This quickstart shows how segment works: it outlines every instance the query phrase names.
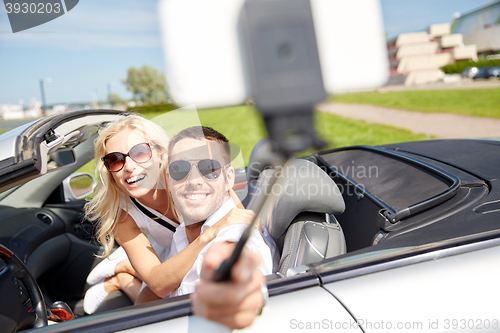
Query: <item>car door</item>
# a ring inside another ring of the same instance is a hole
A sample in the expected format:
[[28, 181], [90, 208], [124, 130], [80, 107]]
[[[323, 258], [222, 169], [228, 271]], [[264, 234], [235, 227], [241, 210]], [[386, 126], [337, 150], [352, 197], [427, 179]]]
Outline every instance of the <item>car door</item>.
[[[303, 273], [298, 275], [286, 278], [275, 278], [268, 281], [268, 285], [270, 297], [261, 315], [257, 317], [251, 326], [240, 331], [245, 332], [292, 332], [303, 330], [313, 331], [322, 330], [334, 330], [344, 332], [362, 332], [348, 310], [327, 290], [321, 286], [318, 277], [312, 273]], [[165, 299], [101, 314], [77, 318], [70, 321], [36, 330], [36, 332], [48, 332], [52, 333], [61, 332], [142, 332], [228, 332], [228, 328], [193, 315], [188, 295], [169, 299]]]
[[38, 282], [47, 299], [48, 304], [54, 301], [67, 301], [73, 308], [83, 296], [86, 288], [85, 279], [95, 262], [98, 246], [92, 238], [94, 226], [83, 218], [84, 200], [66, 201], [62, 183], [65, 178], [93, 158], [93, 141], [99, 126], [116, 118], [119, 111], [83, 111], [67, 113], [42, 119], [23, 127], [21, 131], [14, 131], [15, 135], [2, 140], [3, 145], [11, 144], [10, 150], [5, 147], [2, 152], [11, 156], [0, 156], [4, 158], [0, 164], [0, 186], [4, 191], [0, 197], [0, 242], [9, 248], [26, 263], [28, 269]]
[[[262, 314], [256, 318], [252, 325], [244, 329], [234, 331], [249, 332], [293, 332], [305, 330], [309, 331], [332, 330], [343, 332], [363, 332], [356, 326], [356, 321], [348, 312], [341, 303], [326, 290], [319, 286], [312, 287], [282, 294], [270, 298]], [[188, 316], [168, 321], [135, 328], [126, 332], [159, 332], [163, 331], [176, 332], [231, 332], [228, 328], [196, 316]]]
[[[497, 282], [500, 275], [500, 238], [493, 238], [411, 256], [351, 270], [343, 275], [328, 269], [320, 273], [326, 290], [332, 293], [357, 318], [357, 322], [364, 332], [380, 332], [393, 331], [416, 332], [471, 331], [478, 330], [491, 332], [500, 330], [500, 320], [497, 307], [492, 304], [490, 300], [500, 298], [500, 289]], [[417, 250], [424, 251], [423, 246]]]

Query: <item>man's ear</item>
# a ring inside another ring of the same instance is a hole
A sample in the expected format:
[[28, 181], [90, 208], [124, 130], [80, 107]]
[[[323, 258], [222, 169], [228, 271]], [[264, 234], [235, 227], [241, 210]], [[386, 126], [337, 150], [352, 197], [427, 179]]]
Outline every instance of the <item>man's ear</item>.
[[235, 181], [235, 171], [233, 167], [231, 166], [230, 166], [226, 168], [225, 177], [227, 188], [228, 191], [232, 189], [234, 185]]

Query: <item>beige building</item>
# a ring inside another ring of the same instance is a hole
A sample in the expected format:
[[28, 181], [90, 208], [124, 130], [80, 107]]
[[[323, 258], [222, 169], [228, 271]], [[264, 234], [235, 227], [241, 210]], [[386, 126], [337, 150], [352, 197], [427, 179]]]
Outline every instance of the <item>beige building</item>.
[[399, 79], [400, 83], [407, 85], [412, 85], [438, 81], [443, 78], [443, 73], [439, 68], [445, 65], [455, 62], [457, 60], [472, 59], [477, 59], [477, 51], [475, 45], [464, 45], [462, 34], [451, 34], [451, 23], [432, 24], [427, 31], [401, 34], [396, 38], [389, 42], [389, 51], [391, 67], [391, 74]]
[[388, 43], [391, 67], [391, 73], [390, 84], [401, 83], [408, 85], [420, 84], [437, 81], [443, 78], [444, 74], [439, 68], [445, 65], [461, 60], [478, 60], [478, 55], [496, 58], [500, 57], [500, 0], [489, 5], [461, 15], [457, 13], [451, 23], [432, 24], [427, 31], [400, 34]]

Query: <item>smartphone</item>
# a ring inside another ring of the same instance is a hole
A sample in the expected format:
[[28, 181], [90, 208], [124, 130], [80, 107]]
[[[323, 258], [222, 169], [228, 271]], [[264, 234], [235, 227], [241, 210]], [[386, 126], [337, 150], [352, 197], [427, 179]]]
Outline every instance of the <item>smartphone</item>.
[[[240, 16], [245, 0], [160, 0], [159, 5], [160, 22], [166, 69], [166, 77], [170, 96], [176, 104], [183, 106], [193, 104], [199, 109], [243, 104], [250, 97], [249, 80], [244, 70], [245, 58], [242, 49], [240, 25]], [[371, 90], [384, 84], [388, 78], [389, 64], [380, 3], [376, 0], [310, 0], [324, 87], [327, 94]]]
[[[389, 65], [380, 5], [377, 0], [314, 0], [282, 1], [277, 5], [265, 0], [204, 0], [161, 0], [159, 4], [160, 21], [166, 68], [166, 77], [170, 96], [177, 105], [195, 105], [197, 109], [240, 105], [253, 95], [264, 96], [265, 104], [255, 103], [263, 116], [269, 131], [270, 126], [290, 136], [292, 145], [298, 142], [295, 138], [314, 138], [312, 122], [312, 104], [319, 102], [328, 94], [374, 89], [387, 81]], [[229, 280], [231, 268], [237, 261], [245, 244], [253, 229], [254, 219], [237, 244], [232, 256], [221, 265], [214, 275], [215, 282]], [[288, 113], [296, 104], [302, 113], [297, 118], [289, 117]], [[255, 206], [256, 218], [265, 201], [263, 201]], [[275, 140], [284, 152], [287, 142]], [[275, 133], [270, 131], [271, 140]], [[248, 43], [257, 39], [258, 43]]]

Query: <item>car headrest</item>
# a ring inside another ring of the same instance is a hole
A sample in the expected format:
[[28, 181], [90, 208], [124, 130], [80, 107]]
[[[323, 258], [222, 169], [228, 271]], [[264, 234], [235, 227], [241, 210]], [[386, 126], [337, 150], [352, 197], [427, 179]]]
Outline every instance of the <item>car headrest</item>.
[[276, 162], [276, 154], [273, 150], [272, 142], [267, 136], [258, 141], [253, 148], [250, 156], [248, 165], [247, 170], [247, 179], [248, 183], [251, 183], [259, 178], [261, 172], [267, 168], [272, 167]]
[[[270, 194], [274, 195], [274, 200], [267, 202], [260, 216], [273, 238], [277, 239], [283, 235], [289, 227], [295, 216], [303, 212], [312, 212], [334, 214], [339, 214], [344, 211], [345, 205], [341, 194], [335, 182], [326, 173], [313, 163], [306, 160], [298, 159], [290, 161], [281, 169], [269, 169], [265, 170], [261, 173], [256, 186], [256, 195], [260, 196]], [[277, 181], [271, 189], [270, 185], [270, 181], [274, 172], [276, 172]], [[251, 208], [254, 197], [247, 208]]]

